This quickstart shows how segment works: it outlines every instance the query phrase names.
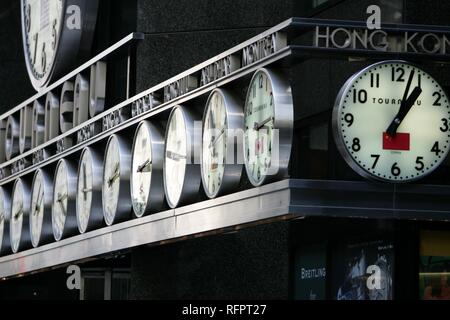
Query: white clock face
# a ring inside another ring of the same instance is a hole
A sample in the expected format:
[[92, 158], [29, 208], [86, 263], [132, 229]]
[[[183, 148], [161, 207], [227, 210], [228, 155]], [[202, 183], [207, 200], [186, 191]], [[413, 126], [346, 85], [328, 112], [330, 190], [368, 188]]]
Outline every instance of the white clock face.
[[68, 207], [69, 190], [68, 183], [68, 171], [67, 166], [65, 161], [60, 161], [56, 171], [54, 185], [53, 197], [52, 212], [52, 220], [54, 236], [57, 241], [61, 240], [63, 234], [68, 212], [67, 213]]
[[385, 181], [403, 182], [416, 180], [430, 173], [439, 166], [446, 157], [449, 150], [450, 132], [450, 107], [448, 98], [444, 90], [435, 79], [421, 69], [407, 63], [398, 61], [387, 61], [367, 67], [347, 82], [338, 98], [334, 112], [335, 137], [341, 152], [348, 163], [361, 175]]
[[209, 98], [203, 124], [202, 155], [201, 169], [203, 185], [206, 193], [210, 198], [216, 196], [219, 191], [223, 181], [227, 150], [227, 116], [224, 97], [220, 92], [216, 91]]
[[164, 182], [166, 190], [167, 201], [173, 208], [177, 205], [180, 199], [183, 188], [186, 170], [187, 158], [187, 147], [186, 126], [184, 117], [181, 108], [176, 108], [171, 114], [169, 121], [166, 137], [166, 144], [164, 168]]
[[120, 186], [120, 151], [118, 137], [113, 136], [109, 141], [106, 151], [104, 163], [104, 167], [103, 186], [102, 191], [105, 222], [110, 226], [114, 221], [118, 205]]
[[51, 70], [54, 62], [60, 35], [61, 26], [64, 14], [63, 9], [63, 5], [64, 1], [60, 0], [22, 0], [23, 28], [25, 43], [26, 60], [28, 60], [33, 76], [37, 79], [43, 79]]
[[142, 216], [145, 212], [149, 198], [150, 192], [152, 172], [152, 157], [151, 138], [148, 126], [143, 122], [137, 129], [133, 146], [133, 154], [131, 178], [131, 194], [134, 213], [139, 217]]
[[92, 155], [89, 149], [84, 149], [80, 162], [78, 172], [77, 192], [76, 205], [77, 215], [79, 230], [83, 233], [87, 230], [91, 209], [92, 203], [93, 181], [93, 162]]
[[23, 221], [24, 209], [25, 211], [24, 204], [24, 193], [23, 184], [21, 180], [17, 180], [14, 186], [12, 197], [11, 214], [10, 234], [11, 242], [11, 248], [15, 254], [19, 249], [20, 242], [22, 233]]
[[244, 155], [247, 174], [251, 183], [256, 186], [262, 184], [271, 166], [273, 131], [274, 127], [275, 115], [274, 95], [271, 81], [266, 72], [262, 71], [258, 71], [254, 76], [248, 89], [244, 112], [245, 118], [244, 149]]
[[31, 200], [30, 223], [31, 240], [34, 247], [38, 246], [41, 235], [42, 227], [44, 216], [44, 197], [45, 193], [44, 178], [41, 170], [37, 170], [34, 177], [32, 189]]

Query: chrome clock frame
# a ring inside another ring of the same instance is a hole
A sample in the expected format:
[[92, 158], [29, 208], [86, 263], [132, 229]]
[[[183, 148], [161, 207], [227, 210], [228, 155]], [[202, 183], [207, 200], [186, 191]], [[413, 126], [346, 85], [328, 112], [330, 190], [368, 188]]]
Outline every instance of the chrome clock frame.
[[[209, 112], [210, 108], [210, 102], [214, 94], [217, 93], [221, 95], [224, 100], [224, 103], [226, 114], [227, 131], [236, 133], [238, 132], [243, 133], [244, 123], [244, 116], [242, 102], [231, 92], [225, 89], [218, 88], [212, 91], [209, 96], [206, 105], [203, 116], [202, 127], [202, 134], [203, 135], [205, 128], [205, 119]], [[236, 190], [239, 184], [243, 170], [243, 163], [224, 163], [224, 172], [221, 185], [214, 193], [210, 193], [206, 186], [207, 184], [205, 180], [204, 175], [206, 169], [203, 164], [203, 136], [202, 136], [201, 173], [202, 184], [206, 195], [211, 199], [216, 197]], [[233, 146], [234, 153], [233, 160], [239, 160], [236, 155], [242, 150], [243, 146], [242, 137], [236, 137], [235, 133], [231, 135], [227, 134], [226, 139], [226, 160], [231, 158], [229, 146]]]
[[164, 199], [165, 195], [164, 188], [164, 177], [163, 172], [165, 141], [160, 129], [149, 121], [145, 120], [137, 126], [135, 133], [132, 150], [132, 159], [131, 163], [132, 165], [130, 177], [130, 191], [131, 199], [133, 199], [133, 183], [135, 168], [133, 168], [134, 158], [134, 151], [136, 147], [136, 138], [140, 128], [145, 127], [151, 140], [149, 140], [151, 151], [151, 178], [149, 194], [146, 207], [143, 214], [136, 212], [134, 208], [134, 204], [132, 205], [134, 213], [136, 217], [141, 217], [148, 214], [162, 209], [164, 205]]
[[[274, 124], [273, 129], [279, 131], [279, 151], [278, 170], [276, 174], [263, 176], [260, 182], [254, 181], [251, 174], [246, 153], [245, 138], [243, 144], [245, 167], [248, 178], [251, 184], [256, 187], [288, 177], [288, 169], [292, 146], [293, 132], [294, 112], [292, 90], [286, 75], [280, 71], [267, 68], [259, 68], [253, 75], [249, 84], [251, 85], [261, 71], [265, 73], [270, 80], [272, 86], [274, 103]], [[247, 107], [247, 103], [251, 90], [249, 85], [244, 106], [244, 124], [245, 122], [245, 112]]]
[[[44, 169], [38, 169], [35, 173], [33, 179], [31, 191], [31, 198], [30, 217], [29, 222], [30, 236], [33, 247], [37, 247], [41, 245], [49, 243], [54, 241], [52, 225], [52, 210], [53, 188], [52, 178], [50, 176]], [[41, 231], [38, 239], [34, 239], [32, 234], [33, 224], [33, 220], [39, 218], [33, 213], [34, 206], [33, 199], [34, 187], [38, 175], [42, 175], [43, 189], [44, 194], [43, 198], [43, 202], [44, 208], [42, 220], [40, 221], [41, 227]]]

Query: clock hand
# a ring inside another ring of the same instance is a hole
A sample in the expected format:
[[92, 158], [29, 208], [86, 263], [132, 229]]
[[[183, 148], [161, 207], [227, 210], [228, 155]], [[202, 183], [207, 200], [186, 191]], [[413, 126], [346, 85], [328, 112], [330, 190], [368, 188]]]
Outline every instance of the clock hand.
[[40, 193], [42, 185], [40, 183], [38, 193], [38, 200], [37, 198], [35, 209], [33, 215], [37, 215], [40, 210], [40, 204], [43, 197], [43, 191], [41, 195], [41, 191]]
[[254, 130], [258, 131], [263, 127], [269, 122], [274, 120], [274, 118], [272, 117], [270, 117], [261, 122], [260, 123], [256, 122], [254, 124]]
[[14, 215], [14, 220], [17, 220], [22, 213], [23, 209], [23, 205], [19, 208], [18, 212]]
[[62, 202], [63, 201], [59, 201], [59, 204], [61, 208], [61, 210], [64, 216], [68, 215], [67, 214], [66, 210]]
[[38, 43], [39, 33], [36, 33], [33, 37], [35, 41], [34, 51], [33, 58], [33, 63], [37, 62], [36, 61], [37, 47]]
[[142, 165], [138, 166], [137, 171], [138, 172], [149, 172], [152, 164], [153, 163], [149, 160], [151, 159], [147, 159]]
[[62, 195], [62, 197], [59, 193], [58, 195], [58, 199], [57, 202], [61, 202], [65, 200], [67, 198], [68, 198], [67, 192], [66, 194]]
[[86, 164], [84, 161], [83, 166], [83, 186], [84, 186], [83, 190], [84, 196], [83, 194], [84, 200], [85, 202], [87, 199], [87, 194], [84, 190], [88, 189], [87, 188], [86, 169]]
[[[396, 134], [396, 131], [401, 122], [408, 112], [411, 107], [411, 105], [408, 110], [405, 104], [408, 97], [409, 92], [410, 88], [414, 75], [415, 71], [413, 69], [410, 73], [406, 86], [400, 106], [399, 110], [396, 116], [391, 123], [387, 130], [386, 130], [388, 135], [392, 137]], [[400, 117], [404, 114], [403, 118]]]
[[398, 128], [412, 107], [422, 92], [422, 89], [419, 87], [415, 87], [413, 91], [406, 101], [402, 102], [399, 112], [391, 123], [386, 132], [390, 137], [394, 137], [396, 135], [397, 131]]
[[167, 150], [166, 152], [166, 156], [171, 159], [175, 161], [178, 161], [182, 159], [186, 159], [187, 157], [187, 156], [179, 154], [175, 152]]
[[214, 138], [209, 145], [209, 149], [210, 148], [214, 147], [221, 137], [222, 137], [225, 132], [225, 128], [222, 128], [222, 129], [219, 134], [219, 135]]
[[119, 164], [117, 164], [115, 168], [114, 174], [108, 181], [108, 185], [110, 188], [115, 181], [116, 180], [120, 177], [119, 166]]

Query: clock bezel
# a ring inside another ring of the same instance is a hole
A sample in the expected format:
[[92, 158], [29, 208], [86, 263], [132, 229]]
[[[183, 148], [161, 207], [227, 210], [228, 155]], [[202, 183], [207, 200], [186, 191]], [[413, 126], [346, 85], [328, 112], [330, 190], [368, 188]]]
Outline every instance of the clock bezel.
[[[159, 210], [163, 209], [165, 193], [163, 185], [164, 176], [163, 172], [165, 141], [160, 129], [153, 124], [149, 120], [145, 120], [140, 122], [136, 129], [133, 141], [131, 166], [130, 183], [130, 193], [134, 215], [138, 218]], [[133, 184], [135, 169], [133, 166], [134, 162], [137, 135], [142, 128], [147, 131], [151, 150], [151, 163], [152, 167], [151, 172], [149, 193], [145, 210], [142, 214], [136, 212], [133, 199]]]
[[[425, 71], [417, 65], [408, 61], [402, 60], [384, 60], [369, 65], [354, 74], [344, 83], [337, 96], [333, 107], [332, 116], [332, 128], [334, 141], [340, 154], [347, 164], [358, 174], [362, 177], [373, 181], [398, 184], [404, 184], [417, 181], [422, 179], [434, 172], [446, 159], [450, 150], [450, 148], [448, 148], [445, 155], [434, 165], [432, 169], [424, 174], [409, 179], [397, 180], [393, 180], [377, 176], [367, 171], [355, 161], [347, 149], [340, 128], [340, 117], [339, 115], [342, 109], [342, 104], [345, 99], [345, 94], [351, 87], [355, 80], [372, 68], [380, 65], [389, 64], [403, 64], [411, 66], [420, 70], [428, 75], [438, 84], [443, 88], [439, 83], [429, 72]], [[448, 101], [450, 101], [448, 98], [447, 92], [443, 91]]]
[[[21, 20], [22, 42], [24, 56], [28, 74], [31, 82], [34, 88], [38, 92], [50, 84], [51, 81], [76, 67], [75, 64], [81, 55], [85, 55], [90, 51], [90, 47], [94, 36], [96, 22], [99, 2], [98, 0], [62, 0], [62, 19], [59, 27], [57, 41], [54, 56], [50, 68], [42, 78], [35, 77], [30, 59], [27, 50], [27, 39], [25, 27], [25, 0], [21, 0], [20, 4], [21, 12]], [[81, 30], [71, 30], [65, 27], [67, 18], [67, 8], [71, 5], [77, 5], [81, 10]]]
[[103, 168], [102, 181], [102, 208], [103, 218], [107, 226], [110, 226], [116, 223], [125, 221], [131, 218], [131, 214], [132, 206], [130, 194], [131, 155], [131, 150], [129, 141], [125, 138], [117, 134], [113, 134], [108, 139], [104, 155], [103, 165], [106, 166], [109, 147], [113, 140], [116, 140], [118, 144], [119, 156], [119, 191], [116, 210], [111, 221], [108, 220], [105, 209], [105, 190], [103, 189], [104, 185], [106, 171], [105, 167]]
[[[38, 246], [52, 242], [54, 239], [52, 229], [52, 209], [53, 189], [53, 185], [52, 180], [49, 174], [42, 169], [38, 169], [34, 174], [31, 189], [30, 216], [29, 223], [30, 237], [32, 245], [36, 248]], [[32, 234], [33, 226], [33, 220], [37, 218], [33, 213], [33, 207], [35, 207], [33, 200], [35, 189], [35, 185], [38, 175], [42, 176], [43, 191], [44, 193], [43, 200], [44, 208], [42, 220], [40, 221], [41, 227], [41, 231], [38, 239], [34, 239]]]
[[[77, 173], [77, 185], [76, 208], [77, 225], [80, 233], [81, 234], [97, 229], [103, 226], [104, 217], [103, 216], [102, 193], [103, 173], [103, 164], [100, 156], [95, 149], [86, 146], [83, 150], [80, 156]], [[80, 219], [80, 214], [78, 206], [80, 200], [78, 196], [78, 189], [82, 172], [81, 170], [84, 158], [87, 153], [90, 157], [90, 163], [92, 167], [92, 199], [89, 211], [88, 221], [86, 227], [81, 226]]]
[[[292, 146], [293, 134], [294, 111], [292, 89], [284, 73], [280, 70], [276, 70], [268, 68], [259, 68], [253, 75], [249, 84], [244, 105], [244, 138], [243, 145], [245, 169], [247, 177], [251, 184], [256, 187], [288, 177], [288, 169]], [[246, 153], [245, 132], [245, 128], [246, 112], [252, 84], [256, 79], [260, 72], [265, 73], [271, 83], [274, 102], [274, 124], [273, 129], [279, 131], [279, 165], [278, 172], [273, 175], [264, 175], [259, 182], [253, 179], [250, 169]]]
[[[244, 116], [242, 102], [232, 93], [228, 89], [218, 88], [211, 92], [205, 105], [205, 108], [202, 120], [202, 137], [201, 142], [202, 146], [201, 159], [201, 177], [203, 189], [208, 198], [212, 199], [231, 192], [237, 188], [239, 184], [243, 170], [243, 163], [224, 163], [224, 172], [222, 177], [222, 181], [218, 189], [214, 192], [209, 191], [205, 180], [205, 176], [207, 168], [204, 167], [203, 154], [203, 150], [205, 147], [203, 144], [203, 136], [205, 132], [205, 120], [208, 115], [211, 108], [210, 102], [215, 94], [219, 95], [223, 98], [226, 117], [226, 130], [237, 133], [238, 131], [243, 132], [244, 124]], [[236, 135], [232, 135], [226, 134], [225, 153], [225, 157], [228, 158], [228, 145], [233, 145], [233, 149], [236, 155], [242, 148], [243, 141], [239, 137], [235, 139]], [[238, 159], [234, 155], [233, 159]]]
[[[53, 184], [52, 201], [52, 227], [54, 239], [57, 241], [76, 235], [78, 231], [77, 225], [77, 221], [75, 212], [76, 208], [76, 192], [77, 174], [75, 167], [70, 160], [66, 159], [60, 159], [57, 164], [55, 171]], [[56, 187], [56, 183], [59, 179], [59, 168], [64, 164], [66, 168], [66, 182], [68, 186], [67, 210], [67, 214], [64, 221], [63, 230], [61, 230], [61, 235], [59, 238], [56, 233], [54, 221], [55, 217], [55, 213], [54, 209], [55, 207]]]
[[[163, 165], [164, 171], [164, 190], [166, 197], [166, 201], [170, 208], [174, 209], [179, 206], [188, 204], [190, 202], [194, 202], [197, 195], [200, 189], [201, 182], [200, 161], [200, 157], [195, 150], [201, 150], [201, 134], [194, 131], [194, 124], [196, 120], [200, 120], [200, 116], [196, 114], [196, 112], [181, 105], [175, 105], [171, 111], [166, 125], [164, 152], [164, 161]], [[170, 185], [170, 181], [167, 181], [165, 173], [166, 169], [167, 138], [168, 136], [171, 120], [176, 110], [180, 110], [185, 124], [186, 148], [188, 158], [186, 162], [185, 174], [183, 178], [182, 188], [177, 203], [172, 203], [168, 194], [168, 185]]]
[[10, 199], [11, 201], [11, 193], [4, 186], [0, 186], [0, 201], [3, 201], [4, 214], [4, 218], [2, 222], [3, 226], [3, 230], [0, 233], [0, 256], [6, 255], [12, 252], [11, 249], [10, 236], [8, 231], [9, 227], [10, 220], [11, 204]]
[[[14, 254], [24, 250], [31, 248], [32, 245], [31, 242], [29, 226], [29, 211], [31, 198], [30, 197], [30, 192], [29, 187], [25, 181], [21, 177], [15, 180], [12, 191], [11, 196], [10, 221], [9, 227], [11, 250]], [[14, 246], [13, 239], [14, 218], [13, 215], [14, 204], [13, 199], [20, 183], [22, 190], [22, 216], [21, 229], [18, 242], [16, 247]]]

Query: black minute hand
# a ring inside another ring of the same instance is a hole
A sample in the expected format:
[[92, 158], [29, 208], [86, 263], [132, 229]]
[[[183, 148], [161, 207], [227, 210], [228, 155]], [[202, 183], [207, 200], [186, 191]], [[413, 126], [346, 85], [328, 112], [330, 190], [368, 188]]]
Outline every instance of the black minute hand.
[[387, 134], [391, 137], [395, 136], [398, 128], [416, 101], [422, 92], [422, 89], [419, 87], [415, 87], [413, 91], [406, 101], [402, 102], [398, 113], [390, 125], [387, 130]]
[[416, 71], [412, 70], [409, 76], [408, 80], [398, 113], [393, 120], [387, 130], [387, 134], [392, 137], [396, 134], [398, 128], [403, 120], [404, 119], [422, 91], [420, 85], [414, 89], [409, 98], [408, 95], [412, 81], [414, 77], [415, 72]]

